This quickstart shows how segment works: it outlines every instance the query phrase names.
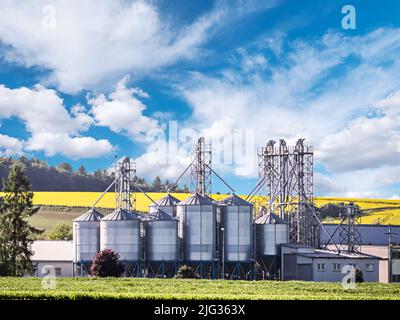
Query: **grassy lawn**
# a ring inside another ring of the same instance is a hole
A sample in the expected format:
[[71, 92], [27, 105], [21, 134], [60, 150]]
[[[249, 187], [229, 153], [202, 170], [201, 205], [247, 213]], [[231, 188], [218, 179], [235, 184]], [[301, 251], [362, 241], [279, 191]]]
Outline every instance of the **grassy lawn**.
[[36, 227], [40, 229], [50, 229], [56, 225], [56, 224], [63, 223], [72, 223], [72, 220], [81, 215], [83, 213], [69, 212], [63, 212], [45, 211], [41, 211], [36, 214], [30, 219], [31, 223]]
[[72, 224], [72, 220], [81, 215], [83, 213], [76, 212], [72, 212], [50, 211], [43, 211], [41, 210], [29, 219], [32, 225], [37, 228], [45, 231], [45, 233], [49, 233], [57, 224], [63, 223]]
[[81, 278], [63, 278], [57, 279], [57, 286], [54, 290], [42, 288], [42, 278], [0, 278], [0, 299], [227, 299], [254, 300], [267, 299], [324, 299], [354, 299], [358, 300], [369, 299], [400, 299], [400, 285], [372, 283], [358, 284], [355, 290], [344, 290], [340, 283], [314, 283], [310, 282], [244, 281], [191, 280], [163, 279], [144, 279], [122, 278], [117, 279]]

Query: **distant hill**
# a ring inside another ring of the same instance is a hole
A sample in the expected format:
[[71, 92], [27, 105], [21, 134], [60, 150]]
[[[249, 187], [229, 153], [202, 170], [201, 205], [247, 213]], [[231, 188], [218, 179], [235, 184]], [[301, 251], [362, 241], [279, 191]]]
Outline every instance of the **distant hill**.
[[[9, 158], [4, 158], [0, 157], [0, 185], [2, 189], [2, 179], [8, 176], [11, 167], [15, 162], [19, 162], [24, 166], [27, 177], [31, 182], [33, 191], [65, 191], [98, 192], [104, 191], [110, 184], [114, 180], [115, 176], [104, 169], [98, 169], [92, 173], [88, 173], [85, 167], [81, 166], [77, 171], [73, 171], [72, 166], [68, 163], [61, 163], [56, 166], [50, 166], [44, 161], [35, 158], [29, 159], [25, 157], [20, 157], [19, 159]], [[162, 182], [157, 176], [151, 184], [147, 184], [144, 178], [137, 178], [136, 183], [145, 191], [162, 192], [167, 190], [170, 185], [169, 181]], [[176, 188], [171, 190], [178, 192], [188, 191], [185, 185], [182, 189]]]

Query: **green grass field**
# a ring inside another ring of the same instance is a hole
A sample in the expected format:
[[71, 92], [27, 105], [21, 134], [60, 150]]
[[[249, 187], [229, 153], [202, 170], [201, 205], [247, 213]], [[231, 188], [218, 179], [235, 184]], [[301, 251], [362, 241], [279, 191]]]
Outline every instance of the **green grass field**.
[[31, 222], [33, 226], [39, 229], [44, 230], [47, 232], [51, 231], [56, 225], [61, 223], [72, 224], [72, 220], [73, 220], [77, 217], [83, 213], [71, 212], [66, 212], [44, 211], [41, 210], [30, 218], [30, 223]]
[[340, 283], [290, 282], [266, 281], [234, 281], [200, 280], [154, 279], [144, 279], [122, 278], [117, 279], [83, 278], [63, 278], [57, 279], [57, 286], [55, 290], [42, 288], [42, 278], [0, 278], [0, 299], [219, 299], [230, 300], [234, 299], [245, 300], [295, 299], [310, 300], [343, 299], [347, 300], [382, 299], [400, 299], [400, 285], [392, 284], [368, 283], [358, 284], [355, 290], [344, 290]]

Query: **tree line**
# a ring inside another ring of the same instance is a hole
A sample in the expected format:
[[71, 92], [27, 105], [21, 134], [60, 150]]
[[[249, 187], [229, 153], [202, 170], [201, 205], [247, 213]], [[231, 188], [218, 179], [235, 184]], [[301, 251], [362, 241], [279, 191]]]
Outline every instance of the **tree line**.
[[[75, 172], [70, 163], [64, 162], [54, 166], [49, 166], [47, 162], [36, 158], [29, 159], [22, 155], [19, 159], [0, 157], [0, 181], [9, 175], [11, 167], [15, 164], [19, 164], [23, 168], [28, 179], [30, 180], [32, 191], [65, 191], [98, 192], [104, 191], [112, 182], [116, 178], [114, 173], [104, 169], [98, 169], [93, 172], [89, 172], [82, 164]], [[150, 192], [165, 192], [170, 189], [171, 192], [189, 192], [189, 188], [185, 185], [172, 187], [173, 182], [168, 180], [163, 181], [157, 176], [152, 182], [148, 183], [144, 178], [136, 177], [135, 182], [143, 191]], [[4, 187], [1, 183], [0, 187]]]

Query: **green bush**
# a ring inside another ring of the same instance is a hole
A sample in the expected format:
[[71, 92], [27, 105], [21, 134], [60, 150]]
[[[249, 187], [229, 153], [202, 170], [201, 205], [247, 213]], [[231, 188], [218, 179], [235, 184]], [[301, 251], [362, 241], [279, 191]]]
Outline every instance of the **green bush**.
[[355, 275], [356, 279], [356, 283], [362, 283], [364, 282], [363, 273], [360, 269], [356, 269], [356, 273]]
[[52, 240], [72, 240], [72, 227], [70, 224], [62, 223], [64, 224], [59, 224], [56, 226], [54, 228], [49, 235], [49, 239]]
[[179, 269], [175, 277], [175, 278], [180, 279], [191, 279], [196, 278], [196, 275], [193, 269], [193, 268], [190, 267], [186, 265], [182, 265]]

